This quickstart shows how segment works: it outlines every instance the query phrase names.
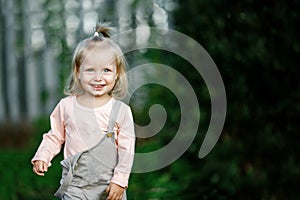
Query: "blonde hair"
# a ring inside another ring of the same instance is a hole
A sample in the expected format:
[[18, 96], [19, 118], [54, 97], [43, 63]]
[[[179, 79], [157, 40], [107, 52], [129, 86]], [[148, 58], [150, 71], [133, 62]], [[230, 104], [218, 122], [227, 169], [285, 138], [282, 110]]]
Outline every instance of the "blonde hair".
[[101, 48], [106, 50], [110, 50], [114, 55], [115, 60], [114, 61], [116, 65], [117, 79], [115, 85], [113, 89], [110, 93], [111, 96], [117, 99], [122, 99], [126, 96], [128, 88], [128, 82], [126, 74], [127, 63], [123, 53], [121, 49], [110, 37], [109, 33], [112, 29], [108, 23], [99, 23], [95, 28], [95, 32], [94, 36], [85, 39], [78, 44], [73, 54], [72, 65], [72, 70], [68, 79], [66, 85], [64, 92], [67, 95], [79, 95], [83, 93], [83, 89], [82, 88], [77, 74], [79, 73], [81, 65], [88, 53], [96, 48]]

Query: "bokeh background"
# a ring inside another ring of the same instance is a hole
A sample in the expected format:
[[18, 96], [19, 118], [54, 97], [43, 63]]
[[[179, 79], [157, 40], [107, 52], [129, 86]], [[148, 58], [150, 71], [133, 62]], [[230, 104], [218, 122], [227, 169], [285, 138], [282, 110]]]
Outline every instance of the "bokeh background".
[[[39, 177], [33, 174], [30, 161], [44, 133], [49, 130], [49, 115], [55, 105], [63, 95], [64, 82], [70, 70], [72, 52], [77, 42], [93, 33], [93, 28], [98, 20], [111, 21], [118, 33], [132, 28], [149, 27], [170, 28], [185, 34], [194, 39], [205, 48], [215, 62], [222, 76], [226, 90], [228, 103], [226, 121], [221, 137], [214, 149], [203, 159], [198, 159], [198, 152], [208, 127], [210, 115], [210, 99], [205, 83], [195, 69], [185, 60], [169, 52], [151, 49], [127, 53], [129, 67], [150, 62], [162, 63], [176, 69], [187, 78], [197, 94], [201, 111], [201, 120], [197, 136], [191, 146], [180, 159], [165, 168], [152, 172], [137, 174], [132, 174], [128, 191], [128, 199], [181, 199], [299, 199], [300, 164], [299, 125], [300, 114], [299, 55], [300, 49], [299, 30], [300, 18], [300, 0], [274, 0], [270, 1], [244, 0], [110, 0], [1, 0], [0, 17], [0, 178], [0, 200], [36, 199], [54, 199], [53, 194], [59, 185], [61, 173], [59, 162], [62, 158], [61, 154], [57, 156], [45, 177]], [[136, 123], [141, 125], [149, 123], [148, 109], [152, 104], [162, 104], [167, 111], [168, 117], [164, 127], [155, 137], [137, 140], [137, 152], [148, 152], [162, 147], [171, 140], [176, 132], [180, 118], [179, 106], [175, 96], [166, 88], [154, 84], [140, 88], [132, 97], [130, 104], [133, 110]], [[140, 42], [142, 37], [137, 34], [133, 41]]]

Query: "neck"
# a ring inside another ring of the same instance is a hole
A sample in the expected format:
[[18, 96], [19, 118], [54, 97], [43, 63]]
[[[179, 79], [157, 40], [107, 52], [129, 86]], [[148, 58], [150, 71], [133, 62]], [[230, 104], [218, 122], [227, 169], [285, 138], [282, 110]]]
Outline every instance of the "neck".
[[89, 97], [85, 95], [79, 95], [81, 96], [77, 96], [77, 100], [79, 104], [85, 107], [92, 108], [100, 107], [106, 104], [112, 97], [108, 95], [101, 96], [99, 97], [95, 96], [93, 97], [89, 96]]

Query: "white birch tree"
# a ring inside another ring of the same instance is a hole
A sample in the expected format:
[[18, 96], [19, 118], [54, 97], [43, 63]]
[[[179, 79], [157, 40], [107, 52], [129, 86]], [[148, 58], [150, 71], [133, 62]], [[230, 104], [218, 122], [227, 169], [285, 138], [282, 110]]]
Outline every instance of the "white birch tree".
[[4, 66], [7, 69], [5, 70], [6, 84], [4, 90], [7, 95], [7, 99], [8, 105], [7, 104], [8, 116], [9, 120], [13, 121], [17, 121], [19, 117], [20, 111], [19, 103], [18, 80], [18, 71], [16, 59], [16, 48], [15, 44], [16, 38], [16, 28], [15, 17], [14, 15], [15, 11], [14, 0], [6, 1], [2, 3], [4, 16], [4, 30], [5, 30], [4, 34], [5, 36], [4, 45], [5, 57], [6, 55]]

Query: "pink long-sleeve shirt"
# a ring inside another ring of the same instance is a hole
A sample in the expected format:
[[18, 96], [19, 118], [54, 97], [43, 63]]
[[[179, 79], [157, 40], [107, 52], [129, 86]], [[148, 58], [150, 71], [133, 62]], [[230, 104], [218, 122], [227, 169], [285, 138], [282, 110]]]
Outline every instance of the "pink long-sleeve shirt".
[[[50, 116], [50, 120], [51, 130], [43, 135], [43, 139], [32, 161], [41, 160], [51, 166], [51, 161], [55, 155], [59, 153], [64, 142], [64, 159], [77, 153], [88, 149], [96, 145], [100, 139], [99, 134], [103, 134], [107, 131], [110, 114], [115, 99], [112, 99], [103, 106], [94, 108], [89, 108], [81, 106], [77, 101], [75, 96], [69, 96], [60, 100]], [[116, 118], [116, 124], [114, 128], [116, 140], [116, 144], [118, 151], [118, 163], [114, 170], [114, 174], [111, 181], [123, 187], [127, 187], [129, 177], [133, 162], [135, 141], [134, 126], [132, 114], [130, 107], [123, 102]]]

